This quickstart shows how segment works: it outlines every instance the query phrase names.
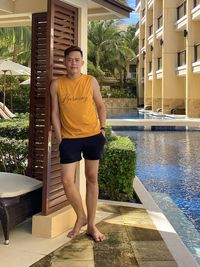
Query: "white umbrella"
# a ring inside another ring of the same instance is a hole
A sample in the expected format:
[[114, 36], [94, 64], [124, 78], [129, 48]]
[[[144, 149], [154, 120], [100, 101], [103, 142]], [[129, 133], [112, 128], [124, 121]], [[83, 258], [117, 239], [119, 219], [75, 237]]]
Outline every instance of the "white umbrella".
[[20, 83], [20, 85], [26, 85], [30, 84], [30, 78]]
[[6, 75], [30, 75], [31, 70], [30, 68], [20, 64], [14, 62], [9, 60], [0, 60], [0, 74], [2, 74], [4, 75], [3, 90], [3, 104], [5, 108], [5, 100], [6, 82]]

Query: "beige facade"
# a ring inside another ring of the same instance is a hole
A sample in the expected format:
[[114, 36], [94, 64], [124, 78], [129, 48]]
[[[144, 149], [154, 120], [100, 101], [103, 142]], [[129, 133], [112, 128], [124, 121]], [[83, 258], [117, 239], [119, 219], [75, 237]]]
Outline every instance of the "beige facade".
[[137, 5], [136, 10], [140, 15], [140, 19], [137, 25], [138, 27], [136, 34], [139, 38], [138, 65], [138, 89], [139, 103], [150, 107], [154, 112], [159, 111], [166, 114], [174, 113], [179, 114], [185, 114], [189, 117], [200, 117], [200, 37], [199, 33], [200, 27], [200, 0], [147, 0], [137, 0]]

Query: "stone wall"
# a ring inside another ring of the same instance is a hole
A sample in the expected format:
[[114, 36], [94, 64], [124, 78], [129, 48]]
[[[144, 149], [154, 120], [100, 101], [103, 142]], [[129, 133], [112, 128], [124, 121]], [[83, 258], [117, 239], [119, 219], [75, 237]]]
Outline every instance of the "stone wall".
[[106, 108], [136, 108], [137, 106], [137, 99], [135, 98], [103, 98], [103, 100], [105, 104]]

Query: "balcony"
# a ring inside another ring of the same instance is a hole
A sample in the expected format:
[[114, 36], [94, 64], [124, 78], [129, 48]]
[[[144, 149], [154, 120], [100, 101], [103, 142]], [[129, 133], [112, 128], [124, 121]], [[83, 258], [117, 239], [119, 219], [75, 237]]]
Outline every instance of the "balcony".
[[200, 20], [200, 0], [193, 0], [194, 2], [193, 9], [191, 11], [192, 16], [192, 20], [196, 21], [194, 20]]
[[156, 75], [157, 79], [162, 79], [162, 72], [163, 74], [162, 67], [162, 57], [159, 57], [157, 60], [157, 68]]
[[157, 19], [157, 23], [156, 38], [158, 39], [162, 37], [163, 31], [163, 15], [162, 15], [158, 17]]
[[177, 7], [177, 20], [175, 24], [175, 25], [177, 31], [181, 31], [185, 29], [186, 28], [187, 20], [187, 14], [186, 16], [187, 8], [187, 4], [186, 0], [182, 3], [182, 4]]
[[136, 29], [135, 36], [138, 36], [140, 31], [139, 26], [139, 20], [136, 24]]
[[141, 24], [144, 24], [146, 20], [145, 9], [146, 8], [144, 8], [141, 13]]
[[152, 64], [152, 61], [150, 61], [149, 64], [149, 70], [148, 75], [148, 79], [151, 80], [153, 79]]
[[149, 26], [149, 33], [148, 42], [149, 44], [153, 42], [153, 24]]
[[135, 2], [136, 6], [135, 11], [138, 12], [139, 12], [139, 11], [141, 4], [141, 0], [136, 0]]
[[148, 8], [149, 9], [153, 9], [153, 0], [148, 0], [147, 4]]
[[195, 45], [194, 46], [194, 63], [192, 64], [193, 72], [196, 73], [200, 73], [200, 43]]
[[145, 39], [144, 37], [141, 41], [141, 52], [144, 52], [145, 50]]
[[140, 70], [142, 71], [141, 76], [141, 83], [144, 83], [145, 71], [145, 69], [143, 68]]
[[184, 50], [177, 53], [177, 65], [176, 74], [179, 76], [186, 76], [186, 50]]

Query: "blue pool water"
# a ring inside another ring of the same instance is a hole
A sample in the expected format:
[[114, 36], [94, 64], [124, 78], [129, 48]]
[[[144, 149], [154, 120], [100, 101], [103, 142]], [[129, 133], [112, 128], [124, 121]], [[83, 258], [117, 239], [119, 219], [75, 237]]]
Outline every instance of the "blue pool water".
[[152, 195], [157, 204], [162, 210], [186, 245], [199, 263], [200, 263], [200, 156], [199, 152], [200, 146], [200, 131], [183, 131], [179, 132], [173, 131], [128, 131], [122, 130], [124, 131], [117, 131], [117, 134], [123, 136], [128, 136], [132, 139], [136, 146], [137, 154], [137, 165], [136, 174], [140, 179], [146, 188]]

